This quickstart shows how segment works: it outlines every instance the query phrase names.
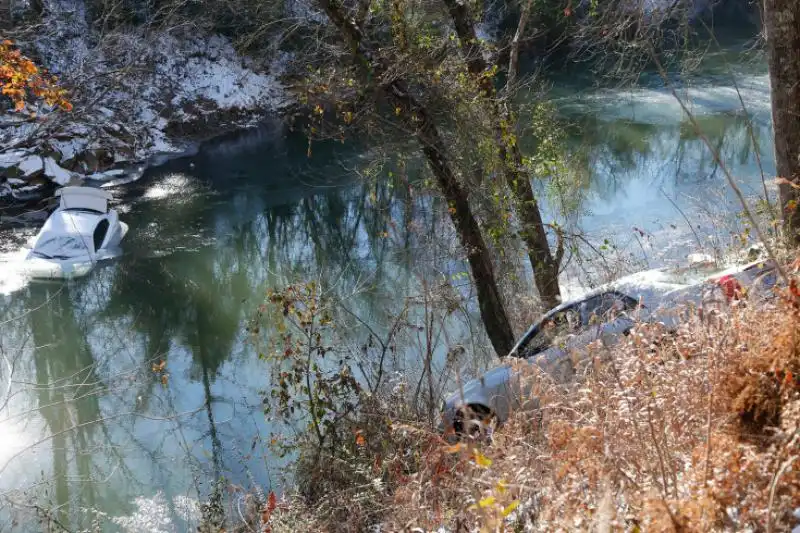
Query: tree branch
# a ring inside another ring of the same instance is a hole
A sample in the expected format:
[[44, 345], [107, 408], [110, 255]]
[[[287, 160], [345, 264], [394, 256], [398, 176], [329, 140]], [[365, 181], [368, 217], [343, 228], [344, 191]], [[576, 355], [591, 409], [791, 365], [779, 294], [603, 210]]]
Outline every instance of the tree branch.
[[519, 69], [519, 53], [520, 45], [530, 13], [533, 0], [527, 0], [523, 7], [517, 29], [511, 44], [509, 64], [505, 91], [508, 93], [513, 87], [516, 81]]

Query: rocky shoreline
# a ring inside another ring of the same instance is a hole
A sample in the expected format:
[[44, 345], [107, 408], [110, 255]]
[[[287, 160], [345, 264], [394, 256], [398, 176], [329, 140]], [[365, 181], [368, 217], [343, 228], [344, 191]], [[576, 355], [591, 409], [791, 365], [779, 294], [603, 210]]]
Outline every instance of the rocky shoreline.
[[25, 205], [49, 197], [56, 187], [91, 182], [111, 186], [137, 179], [148, 165], [191, 152], [200, 142], [233, 131], [255, 125], [266, 116], [278, 112], [289, 104], [290, 100], [280, 80], [286, 59], [279, 51], [258, 59], [241, 56], [227, 38], [193, 29], [155, 32], [114, 33], [93, 39], [80, 1], [51, 0], [48, 23], [54, 28], [50, 39], [39, 39], [27, 47], [19, 43], [24, 52], [34, 48], [39, 63], [58, 76], [70, 91], [73, 108], [71, 112], [49, 109], [31, 104], [25, 112], [0, 114], [0, 203]]

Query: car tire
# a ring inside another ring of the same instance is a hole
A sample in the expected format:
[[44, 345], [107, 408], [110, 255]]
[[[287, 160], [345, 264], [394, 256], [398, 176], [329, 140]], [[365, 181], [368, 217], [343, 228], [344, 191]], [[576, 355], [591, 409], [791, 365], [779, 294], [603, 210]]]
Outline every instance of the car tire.
[[470, 404], [456, 413], [453, 425], [456, 434], [461, 438], [465, 438], [474, 440], [491, 442], [492, 435], [498, 424], [498, 420], [494, 413], [489, 407], [479, 404]]

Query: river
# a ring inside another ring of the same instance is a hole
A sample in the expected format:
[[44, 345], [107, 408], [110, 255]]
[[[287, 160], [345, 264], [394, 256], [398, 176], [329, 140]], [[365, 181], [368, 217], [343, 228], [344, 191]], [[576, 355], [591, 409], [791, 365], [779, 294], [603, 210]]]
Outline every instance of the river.
[[[12, 275], [10, 262], [0, 263], [0, 528], [42, 514], [34, 506], [53, 508], [53, 517], [78, 526], [101, 516], [108, 528], [135, 531], [180, 531], [197, 518], [193, 501], [207, 494], [212, 481], [223, 476], [231, 485], [280, 490], [285, 463], [270, 452], [268, 441], [274, 428], [264, 417], [262, 401], [269, 384], [269, 367], [245, 329], [269, 288], [315, 278], [335, 279], [338, 293], [348, 295], [349, 308], [367, 322], [379, 324], [397, 310], [403, 295], [418, 289], [424, 276], [434, 271], [454, 279], [464, 268], [447, 248], [451, 230], [435, 203], [422, 192], [413, 191], [402, 173], [413, 176], [413, 166], [402, 168], [356, 144], [318, 143], [309, 159], [307, 141], [274, 123], [204, 145], [197, 154], [148, 170], [140, 181], [114, 190], [115, 205], [131, 228], [121, 257], [97, 267], [88, 277], [67, 283], [29, 283]], [[670, 93], [653, 76], [637, 89], [590, 88], [581, 80], [558, 80], [550, 93], [569, 134], [569, 145], [584, 176], [582, 209], [571, 225], [614, 261], [593, 256], [590, 249], [571, 255], [564, 281], [568, 291], [616, 273], [682, 261], [689, 252], [703, 250], [721, 255], [747, 229], [724, 175]], [[768, 84], [763, 57], [740, 42], [708, 55], [703, 73], [681, 89], [710, 143], [717, 148], [755, 209], [764, 209], [762, 175], [747, 124], [750, 116], [765, 176], [774, 174]], [[437, 351], [460, 342], [472, 353], [474, 313], [445, 323]], [[0, 227], [5, 259], [16, 256], [19, 241], [35, 233], [35, 228]], [[387, 178], [376, 182], [358, 178], [370, 171]], [[544, 203], [546, 214], [555, 211], [553, 195]], [[476, 366], [492, 364], [485, 355]], [[166, 360], [163, 372], [152, 366]]]

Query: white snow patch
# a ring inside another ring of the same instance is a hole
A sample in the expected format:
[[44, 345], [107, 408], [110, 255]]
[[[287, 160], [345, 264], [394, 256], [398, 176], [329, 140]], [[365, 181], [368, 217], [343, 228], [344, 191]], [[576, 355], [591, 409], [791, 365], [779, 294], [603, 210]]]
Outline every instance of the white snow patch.
[[119, 517], [115, 517], [111, 520], [121, 527], [122, 531], [134, 533], [146, 532], [149, 533], [173, 533], [175, 529], [171, 519], [167, 503], [163, 495], [159, 492], [156, 496], [150, 499], [142, 497], [136, 498], [135, 503], [138, 509], [129, 516]]
[[7, 168], [18, 165], [27, 155], [27, 151], [23, 150], [14, 150], [0, 154], [0, 168]]
[[44, 159], [44, 171], [46, 176], [56, 183], [62, 186], [66, 185], [71, 180], [72, 176], [71, 172], [58, 165], [56, 161], [50, 157]]
[[262, 105], [275, 108], [280, 103], [282, 87], [274, 77], [268, 74], [258, 74], [243, 65], [243, 59], [237, 53], [228, 39], [219, 35], [213, 35], [208, 38], [197, 37], [186, 40], [180, 40], [171, 35], [161, 35], [155, 43], [163, 55], [157, 69], [161, 75], [177, 75], [181, 83], [172, 101], [175, 106], [187, 101], [194, 101], [202, 98], [213, 101], [218, 107], [225, 109], [240, 108], [249, 109]]
[[291, 0], [286, 4], [288, 13], [299, 19], [312, 21], [319, 24], [327, 22], [327, 16], [321, 11], [314, 7], [313, 3], [308, 0]]
[[40, 198], [45, 188], [46, 187], [42, 184], [19, 187], [9, 187], [10, 194], [15, 200], [24, 201]]
[[53, 148], [61, 154], [61, 160], [64, 161], [70, 160], [76, 157], [76, 155], [85, 150], [88, 144], [87, 140], [80, 138], [72, 138], [74, 139], [62, 140], [57, 140], [50, 143]]
[[127, 172], [123, 169], [113, 169], [107, 171], [95, 173], [88, 175], [86, 179], [101, 181], [105, 181], [123, 175]]
[[187, 531], [194, 530], [193, 526], [200, 518], [198, 501], [184, 496], [174, 497], [172, 502], [175, 509], [175, 517], [183, 523], [178, 527], [174, 520], [167, 501], [162, 493], [158, 492], [154, 497], [148, 498], [141, 497], [135, 499], [137, 510], [130, 515], [112, 518], [112, 522], [121, 527], [123, 532], [138, 533], [175, 533], [179, 531]]
[[36, 155], [32, 155], [25, 158], [18, 164], [18, 168], [22, 171], [25, 176], [30, 176], [42, 170], [44, 165], [43, 161], [41, 157]]

